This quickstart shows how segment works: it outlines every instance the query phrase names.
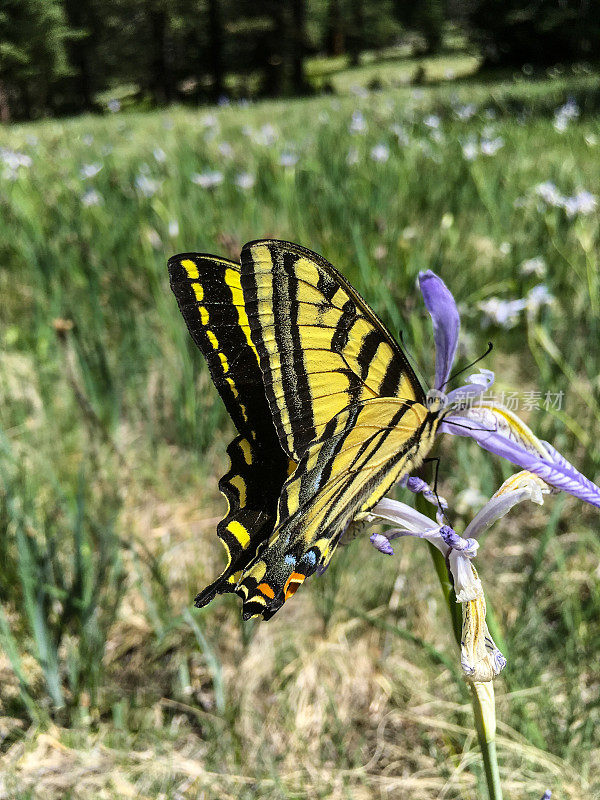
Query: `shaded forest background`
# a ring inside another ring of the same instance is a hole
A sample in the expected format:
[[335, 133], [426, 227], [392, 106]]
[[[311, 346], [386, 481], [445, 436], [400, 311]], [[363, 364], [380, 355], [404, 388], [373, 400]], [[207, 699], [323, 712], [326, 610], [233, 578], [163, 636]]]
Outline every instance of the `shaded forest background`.
[[[425, 0], [231, 0], [0, 0], [0, 117], [3, 122], [118, 108], [127, 103], [148, 108], [174, 102], [200, 103], [265, 96], [288, 96], [310, 93], [317, 88], [305, 73], [306, 58], [320, 54], [343, 57], [351, 64], [359, 65], [363, 52], [410, 47], [414, 53], [429, 54], [442, 50], [445, 40], [444, 33], [451, 26], [481, 58], [482, 68], [529, 67], [533, 70], [560, 63], [597, 61], [600, 50], [600, 3], [590, 0]], [[332, 90], [325, 80], [318, 89]]]

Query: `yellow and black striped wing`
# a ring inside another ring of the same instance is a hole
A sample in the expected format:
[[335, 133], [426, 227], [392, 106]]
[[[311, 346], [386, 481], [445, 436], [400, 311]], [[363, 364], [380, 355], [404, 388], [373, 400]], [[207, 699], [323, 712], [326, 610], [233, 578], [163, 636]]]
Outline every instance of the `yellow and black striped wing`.
[[265, 390], [282, 448], [297, 461], [313, 441], [321, 437], [327, 425], [342, 409], [376, 397], [394, 397], [409, 401], [425, 402], [424, 393], [402, 350], [378, 318], [352, 286], [323, 257], [295, 244], [273, 240], [259, 240], [245, 245], [242, 251], [241, 280], [245, 309], [263, 373]]
[[314, 570], [327, 565], [343, 532], [356, 516], [370, 510], [399, 478], [420, 466], [432, 444], [439, 417], [417, 401], [405, 401], [394, 398], [376, 398], [362, 401], [340, 412], [325, 425], [322, 435], [307, 448], [296, 470], [284, 485], [279, 503], [277, 523], [268, 545], [244, 571], [236, 591], [244, 600], [244, 618], [261, 615], [266, 619], [270, 618]]
[[277, 506], [282, 486], [294, 465], [280, 446], [266, 397], [256, 349], [252, 340], [241, 287], [240, 264], [207, 254], [186, 253], [172, 257], [168, 263], [170, 283], [192, 338], [206, 358], [212, 378], [239, 433], [227, 448], [231, 464], [229, 471], [220, 480], [219, 487], [228, 502], [228, 512], [216, 529], [227, 551], [228, 563], [222, 575], [198, 595], [195, 602], [199, 606], [205, 605], [218, 593], [235, 591], [236, 584], [244, 569], [270, 537], [276, 520]]

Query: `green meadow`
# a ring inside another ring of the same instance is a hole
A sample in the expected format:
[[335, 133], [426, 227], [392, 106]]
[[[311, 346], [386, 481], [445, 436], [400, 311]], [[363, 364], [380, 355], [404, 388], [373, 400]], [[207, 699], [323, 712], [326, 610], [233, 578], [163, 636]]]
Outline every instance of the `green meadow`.
[[[463, 75], [470, 67], [454, 63], [417, 87], [372, 64], [332, 80], [338, 93], [295, 101], [115, 114], [0, 129], [0, 645], [0, 798], [269, 798], [273, 800], [398, 798], [475, 800], [486, 795], [471, 710], [440, 589], [425, 545], [415, 540], [398, 540], [394, 558], [376, 553], [365, 536], [339, 551], [324, 576], [311, 579], [270, 623], [242, 622], [237, 597], [220, 597], [202, 611], [192, 608], [193, 596], [220, 572], [224, 556], [214, 530], [226, 506], [217, 489], [232, 428], [169, 290], [165, 261], [176, 252], [199, 250], [236, 258], [244, 241], [267, 236], [295, 241], [321, 253], [347, 276], [404, 343], [426, 384], [433, 380], [433, 333], [415, 282], [419, 271], [430, 267], [443, 277], [457, 299], [462, 316], [461, 365], [495, 346], [482, 365], [496, 372], [495, 395], [505, 394], [541, 439], [547, 439], [591, 479], [600, 480], [600, 215], [600, 77], [582, 70], [563, 70], [539, 79]], [[600, 546], [597, 511], [561, 494], [514, 512], [486, 533], [476, 562], [488, 599], [488, 625], [509, 663], [496, 682], [500, 771], [507, 798], [538, 800], [547, 789], [568, 800], [600, 797]], [[465, 438], [440, 440], [440, 491], [451, 500], [453, 525], [460, 532], [512, 470]]]

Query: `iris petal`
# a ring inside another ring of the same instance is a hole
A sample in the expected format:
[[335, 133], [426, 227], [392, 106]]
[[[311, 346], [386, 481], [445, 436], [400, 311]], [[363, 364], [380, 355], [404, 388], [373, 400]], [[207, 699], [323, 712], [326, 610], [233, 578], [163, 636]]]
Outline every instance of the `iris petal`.
[[419, 283], [425, 304], [432, 320], [436, 353], [435, 378], [435, 390], [442, 390], [449, 376], [456, 352], [460, 327], [460, 319], [457, 307], [453, 296], [442, 280], [430, 270], [419, 273]]

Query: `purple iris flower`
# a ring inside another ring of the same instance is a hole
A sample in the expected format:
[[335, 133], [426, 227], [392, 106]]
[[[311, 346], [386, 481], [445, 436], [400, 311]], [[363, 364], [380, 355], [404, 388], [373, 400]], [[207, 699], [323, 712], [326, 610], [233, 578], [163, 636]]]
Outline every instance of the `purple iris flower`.
[[[540, 477], [548, 484], [600, 508], [600, 488], [578, 471], [548, 443], [540, 441], [526, 425], [512, 412], [499, 404], [483, 401], [474, 407], [470, 402], [484, 392], [493, 382], [493, 372], [481, 369], [479, 374], [470, 376], [468, 384], [446, 394], [446, 409], [438, 431], [472, 438], [483, 448]], [[436, 353], [435, 390], [442, 391], [448, 380], [457, 348], [460, 319], [454, 298], [444, 282], [431, 270], [419, 273], [419, 282], [424, 301], [432, 320]]]

